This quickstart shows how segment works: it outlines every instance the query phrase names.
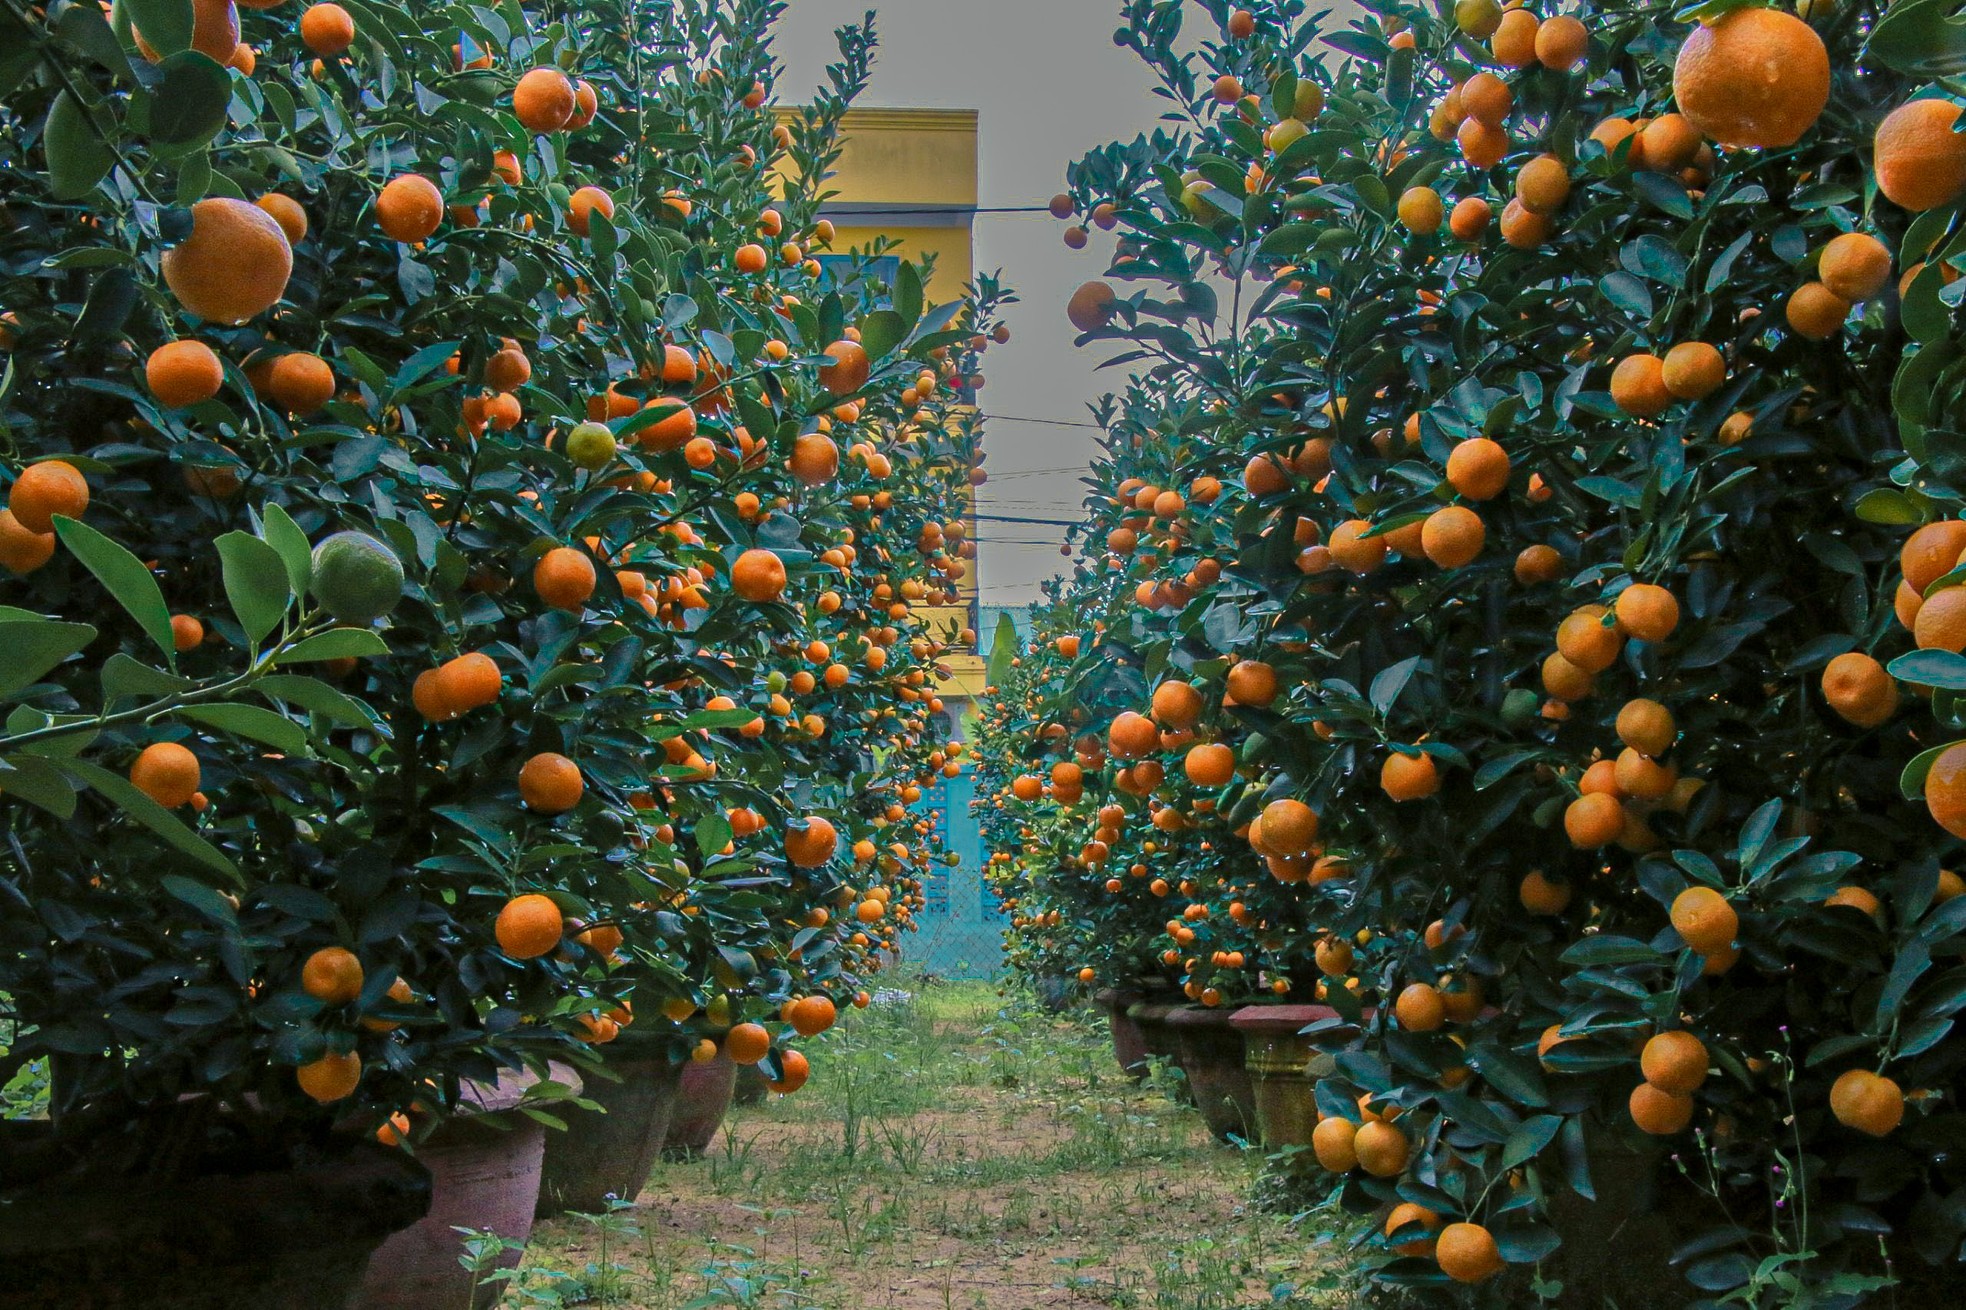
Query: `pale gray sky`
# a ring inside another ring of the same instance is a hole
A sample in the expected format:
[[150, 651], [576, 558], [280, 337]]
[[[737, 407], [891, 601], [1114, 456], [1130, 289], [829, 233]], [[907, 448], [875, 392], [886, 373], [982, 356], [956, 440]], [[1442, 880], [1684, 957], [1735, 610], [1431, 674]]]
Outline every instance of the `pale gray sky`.
[[[1063, 187], [1065, 165], [1096, 146], [1151, 130], [1167, 102], [1150, 95], [1151, 75], [1134, 54], [1110, 40], [1120, 18], [1113, 0], [793, 0], [778, 30], [774, 49], [787, 70], [776, 91], [786, 103], [802, 100], [837, 54], [831, 32], [875, 8], [880, 45], [874, 77], [860, 104], [881, 107], [973, 108], [979, 111], [980, 207], [1041, 206]], [[1094, 371], [1112, 348], [1075, 350], [1063, 303], [1078, 284], [1103, 273], [1111, 257], [1112, 237], [1093, 228], [1087, 248], [1071, 252], [1061, 242], [1065, 224], [1040, 214], [978, 214], [974, 230], [976, 266], [985, 273], [999, 268], [1023, 300], [1005, 314], [1013, 339], [987, 354], [982, 406], [992, 417], [985, 440], [990, 481], [983, 487], [978, 510], [984, 514], [1076, 521], [1084, 488], [1079, 481], [1094, 450], [1094, 430], [1013, 421], [1030, 418], [1088, 422], [1087, 402], [1124, 381], [1120, 370]], [[980, 521], [982, 597], [985, 603], [1019, 603], [1037, 597], [1037, 582], [1060, 571], [1063, 528]]]

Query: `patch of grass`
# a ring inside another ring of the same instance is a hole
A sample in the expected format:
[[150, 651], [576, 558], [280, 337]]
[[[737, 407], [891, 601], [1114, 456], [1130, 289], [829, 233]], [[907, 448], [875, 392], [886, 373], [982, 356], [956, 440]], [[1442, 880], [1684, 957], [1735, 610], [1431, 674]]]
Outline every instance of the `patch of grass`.
[[893, 982], [874, 1005], [803, 1045], [815, 1069], [801, 1093], [735, 1111], [703, 1160], [659, 1164], [636, 1205], [599, 1218], [574, 1216], [540, 1224], [506, 1306], [591, 1305], [627, 1310], [1032, 1310], [1063, 1305], [1129, 1310], [1307, 1310], [1353, 1304], [1343, 1291], [1342, 1264], [1294, 1217], [1250, 1205], [1263, 1157], [1213, 1144], [1195, 1112], [1175, 1100], [1178, 1073], [1134, 1085], [1115, 1066], [1103, 1022], [1091, 1010], [1050, 1015], [1024, 995], [974, 983], [913, 981]]

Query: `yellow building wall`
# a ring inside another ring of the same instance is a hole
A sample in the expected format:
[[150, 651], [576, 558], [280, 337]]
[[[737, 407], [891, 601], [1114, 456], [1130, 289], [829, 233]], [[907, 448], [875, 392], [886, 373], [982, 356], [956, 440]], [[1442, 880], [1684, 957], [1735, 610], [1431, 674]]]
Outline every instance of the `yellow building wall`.
[[[894, 243], [888, 252], [917, 263], [932, 258], [932, 268], [923, 290], [928, 301], [938, 304], [958, 300], [975, 274], [971, 222], [978, 200], [976, 111], [894, 108], [850, 110], [842, 125], [841, 155], [822, 190], [831, 192], [820, 211], [835, 224], [835, 240], [825, 254], [868, 253], [882, 237]], [[959, 604], [924, 608], [918, 614], [938, 635], [970, 627], [977, 621], [978, 563], [971, 559], [958, 587]], [[979, 696], [987, 680], [984, 659], [972, 649], [952, 653], [945, 659], [952, 676], [937, 691], [960, 714], [960, 700]], [[860, 207], [876, 206], [890, 213], [869, 213]], [[975, 520], [971, 517], [969, 539], [976, 540]]]

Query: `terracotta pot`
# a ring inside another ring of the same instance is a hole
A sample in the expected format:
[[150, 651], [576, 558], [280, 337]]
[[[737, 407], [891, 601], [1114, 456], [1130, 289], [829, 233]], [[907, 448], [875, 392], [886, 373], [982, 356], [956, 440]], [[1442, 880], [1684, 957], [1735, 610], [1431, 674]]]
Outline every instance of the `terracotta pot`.
[[1255, 1131], [1254, 1089], [1244, 1061], [1244, 1045], [1241, 1034], [1229, 1023], [1233, 1011], [1199, 1006], [1174, 1006], [1165, 1020], [1174, 1039], [1177, 1060], [1186, 1075], [1206, 1124], [1218, 1140], [1250, 1139]]
[[[288, 1169], [236, 1174], [206, 1174], [184, 1179], [45, 1177], [29, 1180], [0, 1176], [0, 1304], [8, 1310], [128, 1307], [152, 1310], [348, 1310], [371, 1254], [389, 1234], [417, 1221], [431, 1204], [431, 1175], [405, 1151], [356, 1140], [328, 1159]], [[0, 1166], [21, 1164], [48, 1129], [40, 1124], [0, 1124]]]
[[[488, 1310], [501, 1298], [505, 1283], [475, 1275], [460, 1264], [464, 1239], [457, 1228], [494, 1233], [518, 1245], [498, 1259], [494, 1268], [516, 1268], [530, 1234], [539, 1191], [546, 1127], [529, 1117], [509, 1113], [538, 1078], [529, 1072], [502, 1074], [495, 1084], [466, 1083], [465, 1096], [470, 1108], [441, 1123], [416, 1149], [417, 1156], [429, 1169], [434, 1181], [430, 1211], [421, 1221], [389, 1238], [371, 1258], [355, 1304], [358, 1310], [435, 1310], [452, 1307]], [[580, 1081], [569, 1069], [555, 1065], [552, 1078], [579, 1089]]]
[[585, 1079], [583, 1096], [603, 1107], [597, 1112], [568, 1106], [558, 1112], [567, 1122], [567, 1131], [546, 1133], [536, 1217], [566, 1212], [597, 1213], [605, 1211], [610, 1196], [632, 1203], [645, 1185], [667, 1135], [675, 1106], [683, 1066], [661, 1043], [647, 1042], [615, 1052], [618, 1042], [607, 1047], [607, 1071], [618, 1076], [619, 1082], [596, 1076]]
[[739, 1065], [737, 1072], [732, 1101], [734, 1105], [744, 1106], [755, 1105], [765, 1100], [770, 1089], [765, 1073], [759, 1065]]
[[1107, 1014], [1115, 1058], [1123, 1071], [1137, 1082], [1148, 1072], [1146, 1039], [1139, 1025], [1128, 1013], [1130, 1006], [1144, 999], [1143, 994], [1108, 988], [1095, 993], [1094, 1000]]
[[[1168, 1024], [1168, 1017], [1177, 1006], [1154, 1001], [1139, 1001], [1127, 1007], [1125, 1015], [1138, 1030], [1146, 1056], [1159, 1058], [1172, 1063], [1178, 1063], [1176, 1038]], [[1194, 1103], [1193, 1088], [1184, 1077], [1175, 1088], [1175, 1098], [1190, 1104]]]
[[1318, 1118], [1314, 1094], [1316, 1081], [1333, 1070], [1333, 1058], [1316, 1050], [1298, 1031], [1314, 1022], [1338, 1018], [1338, 1012], [1327, 1005], [1252, 1005], [1236, 1011], [1229, 1020], [1244, 1039], [1244, 1063], [1252, 1084], [1255, 1124], [1260, 1142], [1266, 1149], [1276, 1150], [1289, 1145], [1308, 1145]]
[[730, 1106], [734, 1092], [738, 1066], [720, 1050], [711, 1061], [687, 1061], [682, 1069], [675, 1107], [662, 1149], [664, 1156], [670, 1158], [693, 1158], [702, 1154], [714, 1139]]

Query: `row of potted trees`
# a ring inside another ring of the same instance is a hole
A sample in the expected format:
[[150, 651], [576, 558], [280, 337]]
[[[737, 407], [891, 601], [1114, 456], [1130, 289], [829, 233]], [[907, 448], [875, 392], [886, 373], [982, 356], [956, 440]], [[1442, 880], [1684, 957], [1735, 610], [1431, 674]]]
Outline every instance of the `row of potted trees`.
[[408, 1271], [414, 1245], [455, 1278], [460, 1224], [523, 1239], [545, 1170], [545, 1205], [593, 1204], [595, 1186], [633, 1196], [681, 1083], [710, 1080], [684, 1137], [707, 1138], [741, 1061], [789, 1093], [810, 1073], [797, 1044], [856, 1001], [911, 919], [936, 845], [908, 810], [926, 782], [965, 763], [944, 738], [938, 660], [973, 635], [923, 620], [973, 564], [962, 515], [978, 456], [972, 387], [1002, 293], [986, 279], [960, 304], [928, 305], [920, 266], [836, 250], [819, 208], [842, 120], [873, 60], [872, 27], [852, 27], [808, 108], [773, 112], [772, 0], [512, 6], [63, 1], [0, 16], [17, 38], [0, 83], [0, 349], [0, 630], [0, 1084], [9, 1087], [0, 1180], [6, 1304], [93, 1303], [141, 1286], [147, 1306], [437, 1304]]

